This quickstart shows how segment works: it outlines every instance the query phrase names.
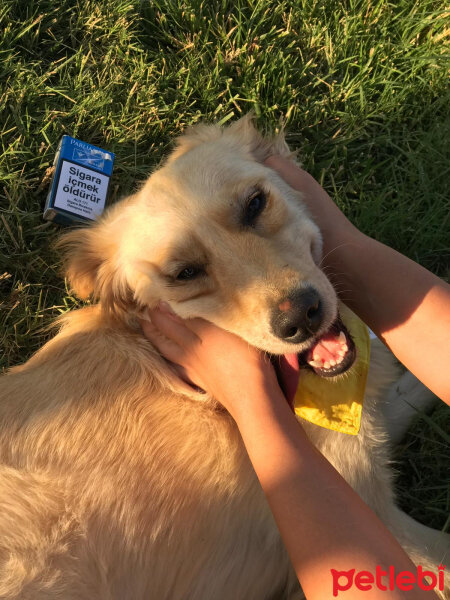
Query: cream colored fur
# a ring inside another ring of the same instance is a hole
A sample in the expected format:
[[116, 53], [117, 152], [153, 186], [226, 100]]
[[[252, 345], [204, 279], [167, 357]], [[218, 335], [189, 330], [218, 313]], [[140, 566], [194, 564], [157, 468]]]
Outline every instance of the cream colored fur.
[[[180, 392], [169, 367], [140, 333], [135, 316], [164, 298], [182, 316], [203, 316], [235, 332], [257, 346], [274, 354], [293, 350], [291, 346], [274, 337], [269, 328], [270, 307], [296, 282], [309, 282], [319, 290], [325, 303], [325, 329], [336, 318], [337, 298], [317, 264], [320, 257], [320, 234], [301, 203], [301, 198], [260, 162], [273, 150], [273, 141], [262, 139], [247, 118], [224, 131], [204, 126], [183, 137], [167, 163], [134, 196], [116, 205], [98, 225], [66, 234], [67, 272], [75, 290], [83, 297], [93, 294], [100, 303], [71, 313], [62, 319], [60, 332], [24, 365], [13, 369], [0, 382], [0, 598], [27, 600], [260, 600], [302, 597], [298, 583], [233, 420], [210, 397], [193, 392], [189, 397]], [[311, 439], [395, 534], [415, 561], [431, 568], [448, 558], [448, 538], [412, 521], [395, 506], [389, 462], [389, 443], [379, 401], [398, 376], [391, 357], [383, 347], [374, 347], [360, 435], [348, 436], [303, 423]], [[240, 200], [257, 183], [265, 186], [271, 199], [259, 231], [242, 232], [233, 219]], [[167, 278], [178, 263], [184, 259], [208, 262], [208, 280], [180, 286]], [[277, 150], [288, 151], [280, 137]]]

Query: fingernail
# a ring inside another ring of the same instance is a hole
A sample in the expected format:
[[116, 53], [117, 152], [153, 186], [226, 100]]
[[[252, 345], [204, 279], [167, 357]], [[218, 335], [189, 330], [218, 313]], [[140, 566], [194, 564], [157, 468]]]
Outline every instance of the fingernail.
[[175, 315], [174, 311], [172, 309], [168, 303], [164, 301], [160, 301], [158, 305], [158, 308], [163, 312], [169, 313], [170, 314]]
[[167, 316], [177, 321], [182, 321], [182, 318], [177, 315], [172, 309], [168, 303], [163, 301], [160, 301], [157, 307], [157, 308]]

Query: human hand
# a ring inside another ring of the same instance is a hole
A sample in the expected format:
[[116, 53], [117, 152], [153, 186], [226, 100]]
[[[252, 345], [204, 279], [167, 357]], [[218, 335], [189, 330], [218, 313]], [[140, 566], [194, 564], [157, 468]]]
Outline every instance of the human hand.
[[314, 220], [321, 230], [323, 238], [323, 253], [325, 266], [330, 255], [333, 260], [332, 253], [337, 247], [362, 234], [357, 230], [336, 205], [327, 193], [311, 175], [295, 164], [292, 160], [279, 156], [271, 156], [265, 161], [265, 165], [274, 170], [293, 188], [303, 193], [303, 198]]
[[237, 336], [220, 328], [209, 322], [199, 318], [184, 320], [173, 313], [167, 303], [161, 303], [159, 307], [150, 311], [151, 322], [142, 320], [141, 325], [144, 335], [154, 345], [164, 358], [175, 365], [175, 369], [182, 380], [199, 387], [209, 393], [225, 407], [235, 420], [239, 421], [243, 414], [256, 409], [261, 402], [284, 398], [278, 384], [274, 369], [267, 356]]

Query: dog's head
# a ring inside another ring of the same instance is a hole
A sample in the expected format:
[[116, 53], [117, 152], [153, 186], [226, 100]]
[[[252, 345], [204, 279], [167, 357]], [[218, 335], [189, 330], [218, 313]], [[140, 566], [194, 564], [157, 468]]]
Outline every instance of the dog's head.
[[[301, 195], [288, 186], [275, 172], [262, 163], [272, 153], [289, 152], [282, 139], [265, 140], [256, 130], [248, 117], [225, 129], [214, 126], [198, 126], [180, 138], [178, 145], [163, 167], [153, 173], [138, 193], [113, 207], [98, 224], [66, 234], [64, 244], [69, 247], [67, 272], [73, 288], [81, 297], [96, 296], [104, 308], [113, 311], [138, 312], [164, 299], [182, 318], [202, 317], [240, 336], [253, 345], [272, 354], [300, 353], [321, 375], [333, 375], [345, 370], [346, 356], [350, 340], [340, 334], [336, 294], [319, 266], [321, 255], [321, 234], [302, 203]], [[334, 364], [326, 364], [326, 347], [333, 347]]]

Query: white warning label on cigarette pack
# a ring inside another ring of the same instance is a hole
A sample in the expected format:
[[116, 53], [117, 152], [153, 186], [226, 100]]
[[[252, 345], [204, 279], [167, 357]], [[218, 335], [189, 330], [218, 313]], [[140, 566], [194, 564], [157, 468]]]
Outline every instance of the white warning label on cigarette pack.
[[108, 176], [99, 173], [89, 168], [83, 167], [67, 161], [63, 160], [54, 202], [54, 206], [90, 219], [96, 219], [103, 211], [105, 204], [109, 180]]

